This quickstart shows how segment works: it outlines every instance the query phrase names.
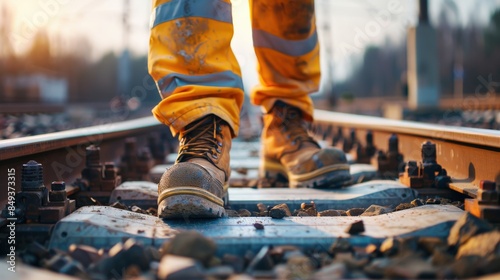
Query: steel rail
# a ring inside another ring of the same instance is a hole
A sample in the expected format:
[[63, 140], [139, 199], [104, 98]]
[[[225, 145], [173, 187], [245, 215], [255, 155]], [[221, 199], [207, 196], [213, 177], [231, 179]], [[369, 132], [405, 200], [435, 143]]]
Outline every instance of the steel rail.
[[[392, 120], [375, 117], [338, 113], [320, 110], [315, 110], [315, 126], [326, 127], [342, 128], [345, 136], [352, 128], [356, 131], [358, 140], [364, 145], [364, 135], [369, 130], [373, 131], [375, 145], [378, 149], [386, 150], [388, 137], [395, 132], [399, 137], [400, 152], [404, 155], [405, 160], [421, 160], [421, 153], [420, 148], [422, 143], [429, 140], [437, 144], [438, 163], [444, 167], [452, 178], [451, 188], [474, 197], [480, 180], [500, 180], [500, 131], [470, 128], [456, 127]], [[74, 157], [75, 153], [71, 154], [71, 149], [76, 149], [78, 156], [83, 157], [82, 150], [86, 145], [93, 144], [101, 145], [103, 155], [103, 161], [112, 161], [118, 158], [124, 150], [119, 147], [127, 137], [137, 136], [143, 138], [149, 134], [162, 130], [166, 131], [166, 127], [158, 122], [152, 117], [148, 117], [139, 119], [47, 134], [0, 141], [0, 167], [5, 168], [14, 167], [19, 168], [19, 174], [21, 165], [31, 159], [37, 160], [49, 166], [52, 160], [68, 161], [68, 157]], [[79, 164], [70, 164], [75, 173], [83, 167], [83, 161], [79, 159]], [[49, 172], [47, 182], [54, 180], [55, 171], [46, 168]]]
[[320, 122], [347, 127], [369, 129], [381, 131], [427, 137], [457, 142], [465, 144], [479, 145], [490, 148], [500, 150], [500, 131], [474, 128], [464, 127], [447, 126], [434, 124], [430, 124], [408, 121], [404, 121], [394, 120], [377, 117], [338, 113], [320, 110], [316, 110], [314, 116], [316, 122]]
[[[139, 145], [147, 145], [147, 137], [156, 137], [163, 133], [169, 133], [167, 128], [152, 117], [146, 117], [137, 119], [82, 128], [40, 135], [0, 141], [0, 185], [7, 186], [7, 170], [14, 168], [16, 179], [16, 189], [20, 191], [22, 165], [30, 160], [34, 160], [42, 164], [44, 169], [44, 185], [49, 186], [52, 181], [66, 181], [69, 190], [73, 189], [71, 185], [80, 174], [85, 165], [85, 148], [90, 145], [98, 145], [101, 149], [101, 162], [117, 162], [123, 154], [125, 139], [131, 137], [135, 137]], [[0, 195], [0, 203], [5, 201], [7, 193], [3, 191]]]
[[0, 160], [5, 160], [59, 149], [87, 142], [104, 141], [111, 139], [119, 138], [137, 134], [163, 126], [151, 116], [143, 118], [115, 123], [104, 124], [95, 126], [33, 136], [29, 136], [15, 139], [4, 140], [0, 141]]
[[364, 140], [368, 129], [373, 132], [375, 146], [382, 150], [387, 150], [387, 142], [390, 135], [394, 133], [398, 135], [400, 152], [405, 156], [404, 160], [421, 160], [421, 144], [425, 141], [431, 141], [437, 145], [437, 162], [444, 167], [452, 178], [450, 188], [474, 197], [481, 180], [493, 180], [500, 181], [500, 131], [419, 123], [415, 122], [393, 120], [376, 117], [338, 113], [320, 110], [314, 112], [315, 124], [325, 129], [329, 125], [331, 131], [340, 128], [346, 136], [352, 130], [356, 131], [357, 138], [362, 144], [366, 144]]

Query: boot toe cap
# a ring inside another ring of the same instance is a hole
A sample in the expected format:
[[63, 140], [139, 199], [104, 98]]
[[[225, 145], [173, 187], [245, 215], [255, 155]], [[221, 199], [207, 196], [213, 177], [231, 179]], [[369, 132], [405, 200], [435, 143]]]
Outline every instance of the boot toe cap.
[[187, 162], [182, 162], [174, 165], [165, 171], [160, 180], [158, 187], [158, 191], [160, 195], [163, 190], [179, 187], [195, 187], [203, 189], [219, 197], [223, 197], [223, 184], [216, 179], [203, 167], [198, 164]]
[[302, 174], [311, 172], [322, 168], [334, 166], [344, 166], [348, 168], [347, 164], [347, 160], [344, 152], [338, 149], [334, 148], [324, 148], [313, 154], [301, 160], [294, 166], [290, 168], [290, 172], [297, 174]]

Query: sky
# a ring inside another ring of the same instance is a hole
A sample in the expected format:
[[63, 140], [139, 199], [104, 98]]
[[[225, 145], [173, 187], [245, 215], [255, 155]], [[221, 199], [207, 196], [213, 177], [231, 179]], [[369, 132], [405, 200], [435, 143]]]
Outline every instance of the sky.
[[[0, 4], [8, 5], [15, 23], [13, 27], [15, 37], [10, 41], [17, 53], [27, 49], [36, 29], [47, 28], [50, 38], [67, 49], [77, 44], [85, 44], [90, 59], [96, 60], [109, 51], [121, 52], [125, 46], [124, 39], [123, 17], [125, 0], [0, 0]], [[326, 61], [332, 61], [333, 80], [341, 80], [346, 78], [352, 70], [354, 61], [358, 59], [368, 45], [394, 44], [405, 39], [407, 28], [416, 24], [418, 12], [418, 1], [396, 0], [316, 0], [316, 11], [318, 29], [322, 48], [322, 57], [329, 57], [327, 44], [331, 46], [331, 59], [322, 59], [322, 67], [326, 70]], [[255, 58], [252, 46], [248, 0], [233, 0], [233, 18], [235, 31], [232, 46], [242, 69], [246, 86], [256, 84]], [[495, 9], [500, 7], [500, 0], [429, 0], [431, 22], [436, 22], [440, 8], [444, 5], [452, 16], [458, 19], [457, 24], [464, 25], [474, 21], [483, 25]], [[129, 40], [129, 47], [134, 55], [143, 55], [147, 53], [149, 37], [149, 20], [151, 9], [151, 1], [143, 0], [129, 0], [130, 6], [127, 18], [130, 25]], [[330, 33], [325, 32], [325, 22], [330, 26]], [[454, 5], [460, 17], [453, 16]], [[87, 44], [77, 39], [86, 37]]]

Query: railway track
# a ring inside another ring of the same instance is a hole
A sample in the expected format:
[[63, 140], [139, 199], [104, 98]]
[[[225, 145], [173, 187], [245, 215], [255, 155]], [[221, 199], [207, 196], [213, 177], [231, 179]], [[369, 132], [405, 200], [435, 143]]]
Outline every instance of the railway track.
[[[336, 278], [441, 278], [478, 276], [498, 272], [499, 249], [498, 232], [492, 225], [500, 224], [500, 131], [439, 126], [316, 110], [311, 130], [323, 145], [336, 145], [348, 153], [353, 179], [349, 186], [337, 190], [288, 189], [285, 182], [258, 180], [259, 142], [236, 140], [231, 151], [231, 175], [227, 213], [229, 217], [216, 220], [196, 220], [162, 221], [155, 216], [157, 179], [173, 163], [176, 148], [167, 128], [148, 118], [23, 138], [0, 141], [0, 183], [5, 187], [0, 196], [2, 211], [0, 235], [2, 255], [7, 256], [7, 266], [12, 251], [8, 241], [15, 223], [15, 259], [23, 273], [50, 273], [37, 271], [31, 266], [40, 266], [56, 272], [92, 278], [125, 278], [135, 273], [153, 279], [206, 278], [225, 279], [240, 273], [256, 278]], [[467, 251], [467, 237], [491, 244], [493, 251], [483, 250], [481, 256]], [[147, 265], [134, 262], [135, 254], [149, 257]], [[159, 258], [157, 250], [161, 245], [169, 257]], [[200, 250], [210, 255], [211, 260], [200, 258]], [[464, 233], [465, 224], [479, 230]], [[178, 259], [178, 254], [195, 258], [202, 266], [192, 259]], [[188, 244], [177, 252], [175, 244]], [[458, 268], [465, 265], [472, 267], [465, 272]], [[490, 234], [486, 242], [480, 233]], [[204, 237], [193, 235], [192, 231], [202, 233]], [[16, 187], [14, 196], [8, 186]]]

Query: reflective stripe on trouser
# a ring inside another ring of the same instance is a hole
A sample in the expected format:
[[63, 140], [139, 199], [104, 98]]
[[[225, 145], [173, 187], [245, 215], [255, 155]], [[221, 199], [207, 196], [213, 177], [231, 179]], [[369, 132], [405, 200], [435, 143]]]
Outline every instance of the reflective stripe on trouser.
[[[233, 130], [234, 135], [238, 134], [240, 109], [243, 102], [243, 94], [240, 68], [230, 47], [230, 43], [233, 33], [230, 0], [155, 0], [151, 23], [152, 25], [148, 65], [150, 73], [157, 83], [163, 99], [153, 110], [155, 117], [170, 127], [173, 134], [178, 133], [184, 126], [205, 115], [216, 114], [227, 122]], [[254, 104], [263, 106], [268, 112], [276, 100], [281, 100], [300, 109], [312, 118], [313, 106], [308, 94], [317, 90], [320, 78], [319, 53], [314, 14], [314, 0], [295, 1], [291, 0], [252, 0], [251, 4], [254, 45], [258, 60], [261, 85], [252, 90], [251, 100]]]
[[188, 124], [205, 115], [214, 114], [225, 120], [233, 130], [234, 137], [238, 134], [239, 124], [239, 116], [243, 100], [243, 88], [240, 69], [230, 46], [233, 31], [231, 11], [231, 5], [229, 0], [155, 0], [151, 21], [150, 47], [148, 61], [149, 72], [157, 83], [162, 100], [153, 110], [154, 116], [163, 123], [169, 126], [174, 135]]
[[299, 108], [312, 119], [313, 109], [313, 104], [309, 94], [318, 90], [320, 79], [319, 47], [316, 29], [314, 11], [314, 0], [252, 0], [250, 4], [254, 47], [257, 56], [260, 85], [252, 90], [251, 99], [252, 103], [263, 106], [266, 112], [271, 109], [275, 101], [280, 100]]

